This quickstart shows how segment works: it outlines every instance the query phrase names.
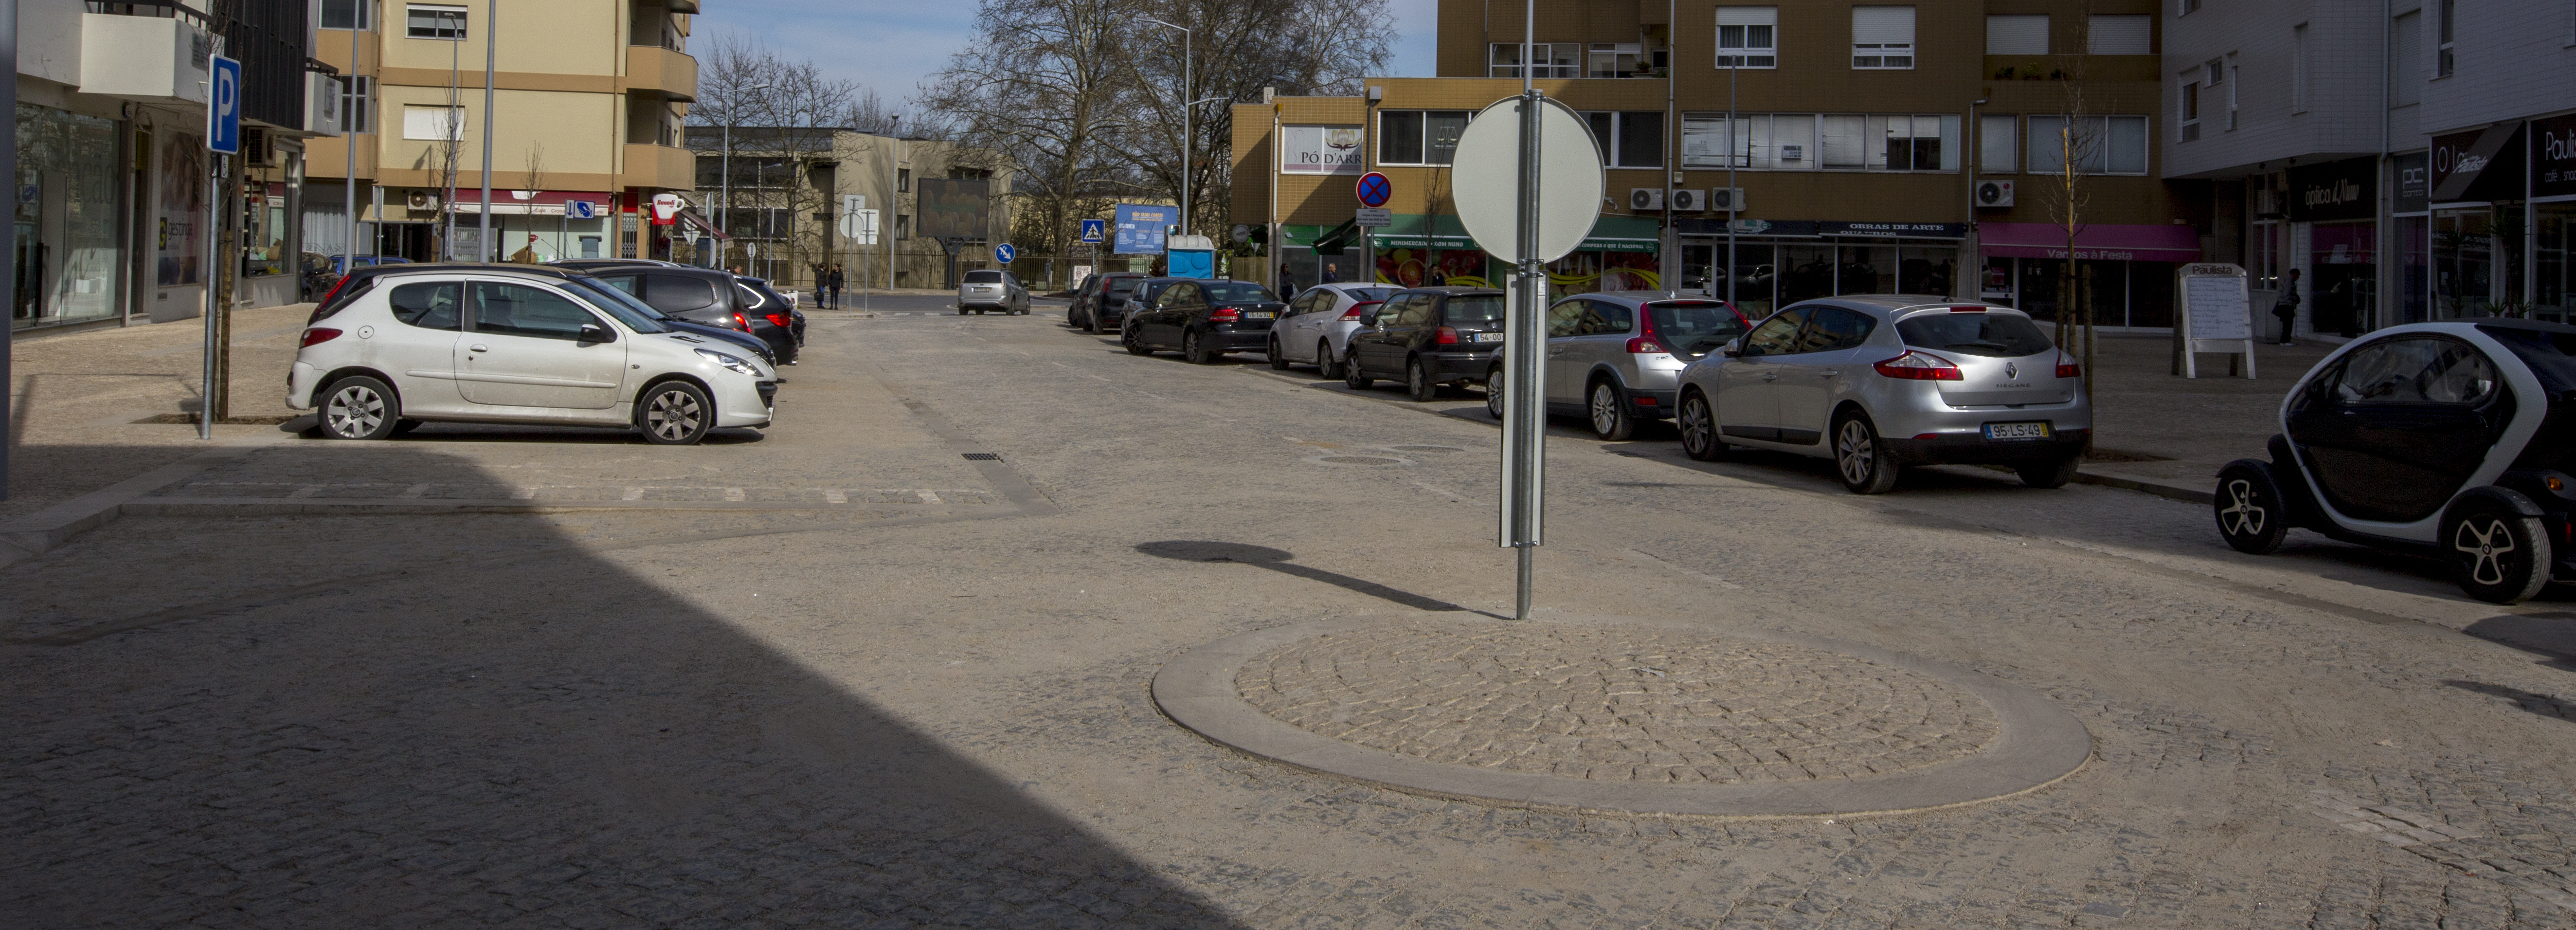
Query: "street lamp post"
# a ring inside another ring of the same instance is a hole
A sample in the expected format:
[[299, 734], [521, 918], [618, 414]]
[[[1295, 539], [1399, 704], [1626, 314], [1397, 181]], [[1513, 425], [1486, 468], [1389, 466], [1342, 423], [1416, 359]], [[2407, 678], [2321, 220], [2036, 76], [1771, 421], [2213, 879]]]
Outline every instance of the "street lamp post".
[[[1190, 223], [1191, 151], [1193, 144], [1191, 115], [1198, 100], [1183, 104], [1183, 136], [1181, 142], [1181, 176], [1179, 188], [1180, 233], [1188, 236]], [[1191, 101], [1191, 80], [1193, 34], [1191, 29], [1149, 17], [1146, 21], [1184, 32], [1184, 61], [1181, 83], [1182, 96], [1185, 101]]]
[[722, 151], [720, 159], [722, 212], [719, 223], [728, 238], [732, 237], [730, 222], [731, 216], [730, 179], [731, 131], [736, 121], [737, 110], [740, 103], [739, 95], [769, 89], [774, 83], [765, 83], [741, 89], [729, 97], [725, 107], [725, 118]]
[[492, 176], [494, 169], [494, 115], [497, 36], [497, 8], [500, 0], [490, 0], [484, 26], [487, 38], [486, 89], [483, 110], [483, 130], [481, 166], [480, 218], [478, 236], [478, 260], [488, 261], [497, 259], [493, 234]]

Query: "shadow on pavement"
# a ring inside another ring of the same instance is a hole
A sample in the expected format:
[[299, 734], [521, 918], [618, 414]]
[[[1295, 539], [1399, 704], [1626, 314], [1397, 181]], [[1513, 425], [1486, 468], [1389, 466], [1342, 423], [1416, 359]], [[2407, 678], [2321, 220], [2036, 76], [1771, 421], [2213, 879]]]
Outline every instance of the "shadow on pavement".
[[[473, 535], [440, 517], [134, 521], [0, 573], [8, 635], [103, 619], [78, 610], [148, 612], [150, 575], [124, 559], [196, 551], [234, 587], [286, 589], [344, 572], [346, 586], [244, 608], [205, 612], [68, 646], [0, 648], [0, 925], [22, 928], [125, 926], [374, 927], [479, 926], [1234, 926], [1212, 907], [989, 769], [695, 602], [732, 602], [738, 592], [667, 589], [724, 574], [648, 575], [596, 553], [547, 549], [580, 543], [539, 518], [506, 526], [526, 539]], [[479, 554], [444, 565], [426, 551], [406, 577], [364, 576], [400, 566], [427, 538]], [[728, 558], [723, 541], [641, 552], [645, 564]], [[460, 468], [426, 444], [389, 444], [389, 450]], [[862, 615], [843, 619], [891, 625], [914, 617]]]
[[2445, 680], [2445, 684], [2452, 687], [2501, 698], [2515, 703], [2520, 709], [2540, 716], [2576, 722], [2576, 698], [2554, 695], [2540, 694], [2502, 685], [2462, 680]]
[[1250, 565], [1309, 580], [1316, 581], [1386, 600], [1417, 610], [1438, 612], [1463, 611], [1468, 608], [1356, 578], [1292, 563], [1293, 554], [1283, 550], [1246, 544], [1212, 541], [1173, 540], [1142, 543], [1134, 547], [1138, 552], [1168, 559], [1204, 562], [1231, 562]]

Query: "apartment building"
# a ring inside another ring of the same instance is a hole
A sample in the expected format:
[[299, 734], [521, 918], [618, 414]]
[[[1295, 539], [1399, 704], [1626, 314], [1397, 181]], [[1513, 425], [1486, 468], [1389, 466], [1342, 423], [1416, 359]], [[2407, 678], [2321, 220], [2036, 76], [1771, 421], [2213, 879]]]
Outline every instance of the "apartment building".
[[[1665, 287], [1732, 295], [1749, 313], [1833, 293], [1923, 293], [1989, 297], [2049, 317], [2059, 313], [2068, 272], [2105, 327], [2168, 327], [2173, 264], [2199, 258], [2203, 229], [2162, 183], [2157, 0], [1927, 0], [1915, 3], [1700, 4], [1540, 2], [1526, 54], [1520, 3], [1451, 0], [1440, 5], [1437, 78], [1368, 78], [1362, 97], [1285, 99], [1235, 108], [1234, 222], [1277, 225], [1278, 260], [1302, 283], [1329, 261], [1395, 283], [1492, 281], [1501, 270], [1465, 235], [1456, 218], [1446, 168], [1461, 130], [1480, 108], [1520, 91], [1524, 67], [1542, 92], [1585, 114], [1608, 169], [1609, 205], [1582, 247], [1549, 268], [1560, 291]], [[1366, 232], [1351, 227], [1354, 179], [1374, 169], [1394, 182], [1394, 225]], [[2051, 185], [2063, 192], [2071, 138], [2079, 231], [2070, 243]]]
[[[1013, 175], [1006, 162], [990, 153], [944, 141], [831, 127], [690, 126], [685, 140], [697, 159], [697, 195], [728, 240], [685, 261], [745, 269], [791, 286], [812, 287], [817, 269], [839, 264], [849, 287], [954, 288], [956, 271], [988, 266], [991, 245], [1009, 240]], [[874, 234], [844, 235], [841, 220], [852, 206], [874, 223]], [[1021, 276], [1033, 282], [1050, 280], [1049, 270], [1020, 268]], [[923, 223], [925, 196], [936, 218]]]
[[2262, 304], [2269, 305], [2292, 269], [2303, 277], [2298, 333], [2333, 338], [2406, 322], [2513, 313], [2566, 321], [2570, 316], [2568, 234], [2576, 209], [2576, 5], [2536, 0], [2400, 0], [2379, 6], [2295, 0], [2263, 3], [2175, 0], [2166, 15], [2169, 131], [2161, 141], [2178, 197], [2206, 201], [2213, 220], [2213, 258], [2247, 266]]
[[[683, 143], [682, 122], [697, 91], [697, 65], [686, 49], [697, 0], [549, 0], [529, 4], [488, 0], [318, 0], [316, 56], [354, 78], [341, 101], [346, 139], [318, 142], [307, 155], [303, 247], [314, 252], [396, 256], [414, 261], [672, 256], [675, 243], [686, 250], [689, 229], [712, 229], [688, 198], [695, 185], [695, 159]], [[492, 72], [490, 204], [483, 203], [487, 52]], [[491, 213], [494, 242], [478, 241], [484, 212]]]
[[[330, 130], [328, 77], [307, 71], [309, 0], [241, 0], [221, 6], [219, 15], [177, 2], [84, 2], [80, 0], [21, 0], [17, 26], [17, 176], [13, 178], [17, 289], [9, 320], [13, 330], [186, 319], [202, 313], [212, 274], [210, 246], [218, 234], [237, 237], [236, 300], [248, 307], [290, 303], [297, 298], [291, 262], [293, 187], [310, 137]], [[243, 146], [230, 177], [241, 184], [214, 185], [205, 135], [209, 58], [218, 52], [243, 64]]]

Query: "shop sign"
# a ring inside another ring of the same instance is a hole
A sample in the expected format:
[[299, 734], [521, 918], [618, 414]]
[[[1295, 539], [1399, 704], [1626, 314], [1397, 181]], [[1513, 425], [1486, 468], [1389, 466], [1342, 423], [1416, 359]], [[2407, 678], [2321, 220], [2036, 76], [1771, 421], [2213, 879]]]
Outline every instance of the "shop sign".
[[2478, 130], [2435, 136], [2429, 152], [2432, 177], [2431, 202], [2487, 201], [2517, 199], [2523, 195], [2521, 151], [2521, 122], [2508, 122]]
[[2428, 153], [2419, 152], [2395, 156], [2392, 167], [2396, 180], [2395, 213], [2421, 213], [2428, 209], [2431, 184]]
[[2534, 121], [2531, 126], [2534, 164], [2532, 197], [2540, 197], [2576, 195], [2576, 114]]
[[1965, 237], [1965, 223], [1914, 223], [1825, 221], [1818, 224], [1824, 235], [1888, 237], [1960, 238]]
[[2372, 219], [2376, 214], [2376, 183], [2375, 158], [2365, 157], [2293, 167], [2289, 171], [2289, 220], [2304, 221]]
[[1280, 172], [1287, 174], [1359, 174], [1363, 170], [1361, 154], [1364, 137], [1362, 126], [1289, 125], [1280, 127]]

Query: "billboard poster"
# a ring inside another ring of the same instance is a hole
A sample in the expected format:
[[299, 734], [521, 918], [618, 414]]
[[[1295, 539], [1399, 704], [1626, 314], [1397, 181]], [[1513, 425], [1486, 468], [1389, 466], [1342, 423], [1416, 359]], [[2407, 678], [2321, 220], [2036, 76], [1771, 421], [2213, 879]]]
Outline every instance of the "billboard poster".
[[1288, 125], [1280, 127], [1280, 172], [1287, 174], [1360, 174], [1363, 170], [1361, 152], [1364, 136], [1361, 126]]
[[162, 287], [202, 284], [203, 242], [200, 236], [207, 205], [207, 164], [203, 137], [173, 133], [163, 141], [159, 159], [154, 241], [156, 284]]
[[1178, 209], [1169, 206], [1121, 204], [1116, 206], [1114, 218], [1115, 254], [1144, 255], [1165, 253], [1165, 239], [1167, 228], [1176, 222]]
[[922, 178], [915, 182], [918, 191], [919, 211], [917, 235], [932, 238], [984, 239], [988, 231], [989, 181], [981, 179], [944, 179]]

